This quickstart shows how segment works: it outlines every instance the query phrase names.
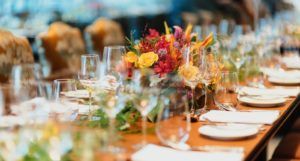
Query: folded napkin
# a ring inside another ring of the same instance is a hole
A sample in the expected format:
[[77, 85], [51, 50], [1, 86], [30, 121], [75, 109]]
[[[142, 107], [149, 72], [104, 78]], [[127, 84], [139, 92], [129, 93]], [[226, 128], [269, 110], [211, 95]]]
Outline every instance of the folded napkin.
[[294, 56], [290, 57], [284, 57], [283, 56], [282, 61], [286, 66], [287, 68], [296, 69], [300, 69], [300, 57], [298, 56]]
[[241, 153], [235, 153], [215, 152], [205, 152], [185, 151], [181, 151], [169, 148], [151, 144], [149, 144], [137, 152], [132, 155], [131, 158], [134, 161], [185, 161], [183, 160], [190, 161], [200, 161], [198, 160], [205, 161], [242, 161], [243, 159], [243, 154]]
[[300, 88], [299, 87], [291, 88], [275, 88], [267, 89], [259, 88], [247, 87], [243, 87], [239, 90], [239, 94], [242, 95], [263, 95], [274, 96], [291, 97], [295, 97], [299, 94], [300, 90]]
[[285, 78], [300, 78], [300, 72], [299, 70], [295, 70], [285, 71], [281, 69], [280, 71], [280, 69], [266, 68], [261, 68], [261, 69], [263, 72], [264, 73], [270, 77]]
[[276, 121], [279, 116], [279, 111], [260, 111], [244, 112], [240, 111], [235, 112], [231, 111], [223, 111], [213, 110], [200, 116], [200, 120], [203, 121], [208, 120], [214, 122], [220, 122], [239, 123], [243, 123], [262, 124], [272, 124]]

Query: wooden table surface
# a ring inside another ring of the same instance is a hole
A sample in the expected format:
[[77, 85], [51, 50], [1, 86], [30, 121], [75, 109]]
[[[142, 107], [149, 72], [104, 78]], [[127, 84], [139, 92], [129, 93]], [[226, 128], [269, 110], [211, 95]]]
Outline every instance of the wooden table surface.
[[[259, 155], [266, 147], [270, 139], [274, 137], [280, 128], [285, 125], [289, 117], [300, 109], [300, 97], [298, 94], [298, 97], [289, 99], [284, 105], [278, 107], [268, 108], [257, 108], [246, 106], [239, 104], [238, 108], [242, 110], [251, 110], [255, 109], [264, 110], [280, 110], [280, 116], [276, 122], [272, 125], [264, 125], [265, 130], [260, 132], [259, 134], [253, 137], [247, 138], [242, 140], [232, 141], [224, 141], [211, 139], [200, 135], [198, 132], [198, 128], [205, 124], [204, 122], [191, 123], [191, 130], [189, 139], [186, 143], [192, 146], [215, 145], [233, 147], [235, 146], [240, 147], [244, 147], [244, 160], [249, 161], [256, 160]], [[126, 148], [128, 161], [131, 154], [135, 152], [133, 146], [141, 142], [142, 138], [142, 134], [122, 134], [123, 138], [121, 142], [120, 142], [122, 146]], [[160, 141], [154, 132], [147, 135], [147, 142], [150, 143], [161, 145]], [[148, 123], [149, 126], [154, 126], [154, 123]]]

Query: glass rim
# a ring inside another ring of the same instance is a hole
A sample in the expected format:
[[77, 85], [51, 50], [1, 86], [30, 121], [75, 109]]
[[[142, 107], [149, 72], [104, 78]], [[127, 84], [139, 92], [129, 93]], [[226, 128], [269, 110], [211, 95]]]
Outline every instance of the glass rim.
[[122, 48], [126, 49], [126, 46], [124, 45], [107, 45], [109, 46], [104, 46], [104, 49], [110, 48], [111, 49], [118, 49]]
[[87, 57], [99, 57], [99, 55], [97, 54], [84, 54], [80, 56], [82, 57], [80, 58]]
[[52, 81], [55, 82], [66, 82], [75, 81], [75, 79], [69, 78], [71, 79], [65, 78], [61, 78], [63, 79], [56, 79]]
[[13, 68], [22, 67], [37, 67], [41, 68], [41, 64], [37, 63], [23, 63], [14, 65], [13, 64]]

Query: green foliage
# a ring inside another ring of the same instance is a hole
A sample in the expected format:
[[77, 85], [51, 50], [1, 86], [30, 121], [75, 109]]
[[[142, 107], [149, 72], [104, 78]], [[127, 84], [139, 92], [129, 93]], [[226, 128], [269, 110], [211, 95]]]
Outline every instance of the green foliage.
[[[140, 115], [140, 113], [134, 108], [132, 103], [128, 102], [124, 109], [116, 116], [116, 127], [121, 131], [129, 129], [131, 125], [135, 124], [138, 119], [139, 119]], [[95, 117], [99, 118], [98, 120], [88, 121], [87, 126], [89, 127], [96, 128], [107, 128], [109, 124], [109, 119], [106, 113], [100, 108], [101, 109], [99, 109], [93, 113], [93, 117]], [[79, 125], [87, 125], [83, 123], [82, 122], [86, 121], [87, 117], [84, 117], [79, 123]]]
[[43, 144], [39, 144], [38, 142], [32, 142], [29, 147], [29, 152], [24, 156], [23, 161], [52, 161], [52, 160], [49, 155], [47, 150], [45, 149], [48, 149], [44, 147], [47, 145]]

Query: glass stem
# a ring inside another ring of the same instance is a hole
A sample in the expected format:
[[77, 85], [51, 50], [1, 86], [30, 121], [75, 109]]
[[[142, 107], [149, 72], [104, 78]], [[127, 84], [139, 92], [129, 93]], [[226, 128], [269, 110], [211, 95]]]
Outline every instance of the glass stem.
[[116, 137], [115, 134], [115, 118], [111, 118], [110, 116], [109, 121], [109, 136], [113, 137], [110, 139], [109, 138], [110, 142], [110, 147], [114, 142]]
[[142, 143], [143, 145], [146, 144], [146, 134], [147, 124], [146, 123], [147, 119], [147, 115], [143, 116], [142, 117]]
[[208, 85], [206, 84], [204, 84], [204, 90], [205, 94], [204, 103], [203, 111], [204, 113], [207, 109], [207, 102], [208, 94], [207, 89], [208, 91], [207, 87], [208, 89]]
[[92, 92], [89, 91], [89, 113], [88, 118], [91, 122], [92, 118], [92, 113], [91, 109], [92, 103]]
[[194, 95], [195, 87], [191, 87], [192, 94], [191, 98], [192, 96], [191, 105], [192, 103], [191, 109], [191, 113], [192, 115], [195, 114], [194, 100]]

